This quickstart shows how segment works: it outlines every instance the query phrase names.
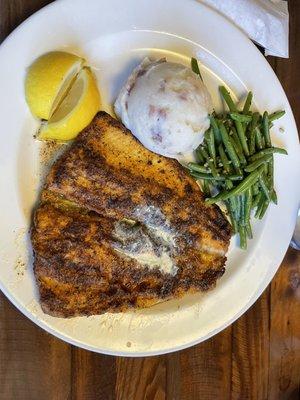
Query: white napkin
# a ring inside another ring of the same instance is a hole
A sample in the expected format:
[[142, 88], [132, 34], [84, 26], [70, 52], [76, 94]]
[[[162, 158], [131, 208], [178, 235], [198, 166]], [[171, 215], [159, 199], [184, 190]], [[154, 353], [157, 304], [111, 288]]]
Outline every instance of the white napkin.
[[289, 28], [289, 17], [287, 1], [277, 0], [197, 0], [210, 6], [226, 16], [239, 27], [255, 42], [265, 48], [265, 55], [271, 55], [281, 57], [288, 58], [289, 54], [288, 40]]

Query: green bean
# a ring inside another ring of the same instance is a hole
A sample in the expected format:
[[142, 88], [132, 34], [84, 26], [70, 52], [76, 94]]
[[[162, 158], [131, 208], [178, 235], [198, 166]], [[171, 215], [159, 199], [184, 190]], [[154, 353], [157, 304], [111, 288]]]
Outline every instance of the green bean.
[[275, 154], [275, 153], [287, 155], [288, 154], [286, 150], [282, 148], [274, 147], [269, 147], [258, 152], [250, 157], [249, 158], [250, 161], [254, 161], [259, 159], [261, 157], [266, 155]]
[[234, 139], [236, 143], [239, 148], [240, 152], [243, 152], [242, 146], [236, 130], [234, 127], [231, 130], [233, 139]]
[[241, 247], [246, 248], [248, 239], [252, 238], [251, 217], [251, 210], [254, 209], [256, 218], [263, 218], [268, 206], [271, 201], [277, 204], [277, 196], [274, 187], [274, 154], [287, 154], [286, 150], [272, 146], [270, 131], [273, 121], [282, 116], [285, 112], [279, 111], [269, 115], [266, 111], [262, 115], [257, 112], [251, 112], [251, 106], [253, 94], [248, 92], [242, 111], [239, 110], [237, 105], [226, 88], [223, 85], [220, 89], [220, 93], [229, 110], [217, 115], [213, 113], [210, 117], [210, 128], [205, 134], [205, 139], [200, 149], [195, 152], [200, 154], [199, 163], [187, 165], [191, 175], [201, 180], [201, 184], [217, 188], [220, 192], [213, 197], [206, 198], [207, 203], [212, 204], [223, 200], [227, 209], [233, 231], [239, 233]]
[[237, 221], [238, 223], [240, 219], [240, 203], [239, 196], [233, 196], [229, 198], [228, 197], [228, 202], [229, 201], [233, 202], [234, 208], [234, 214]]
[[260, 118], [260, 114], [258, 112], [254, 112], [252, 116], [252, 120], [250, 125], [250, 129], [253, 130], [255, 129], [258, 124]]
[[267, 186], [267, 184], [262, 174], [260, 177], [259, 175], [259, 183], [266, 197], [270, 202], [271, 200], [271, 196], [269, 190]]
[[271, 193], [271, 201], [275, 204], [279, 203], [278, 202], [277, 194], [274, 188]]
[[254, 154], [255, 150], [255, 129], [257, 125], [259, 119], [259, 115], [258, 113], [254, 113], [253, 116], [249, 129], [249, 140], [250, 138], [249, 147], [249, 153], [250, 155]]
[[226, 129], [223, 123], [221, 121], [219, 125], [222, 139], [223, 142], [228, 153], [228, 155], [232, 162], [235, 168], [239, 168], [240, 167], [240, 163], [238, 157], [232, 144], [230, 141], [230, 139]]
[[233, 233], [235, 234], [238, 233], [238, 223], [234, 218], [232, 215], [231, 220], [233, 229]]
[[271, 147], [271, 141], [269, 129], [269, 117], [267, 112], [265, 111], [263, 115], [263, 120], [262, 124], [263, 132], [265, 140], [266, 147]]
[[240, 152], [238, 146], [233, 138], [229, 136], [229, 140], [236, 154], [237, 155], [240, 162], [241, 164], [242, 162], [241, 158], [243, 158], [243, 154], [241, 153]]
[[229, 180], [226, 179], [225, 184], [227, 190], [231, 190], [233, 187], [233, 183]]
[[250, 133], [250, 137], [249, 150], [249, 154], [252, 155], [255, 151], [255, 130], [251, 130]]
[[264, 205], [266, 200], [265, 196], [262, 194], [259, 199], [259, 201], [257, 205], [257, 208], [255, 214], [255, 218], [259, 218], [259, 216]]
[[252, 121], [252, 116], [244, 114], [234, 113], [229, 113], [230, 117], [235, 121], [238, 121], [242, 123], [248, 123]]
[[245, 224], [245, 197], [244, 193], [238, 196], [237, 195], [238, 205], [238, 230], [240, 238], [240, 246], [241, 248], [245, 248], [246, 244], [246, 240], [245, 229], [244, 230]]
[[212, 129], [213, 129], [215, 141], [218, 146], [221, 142], [222, 141], [218, 126], [216, 120], [213, 115], [210, 115], [210, 121]]
[[247, 162], [245, 157], [243, 151], [239, 138], [235, 129], [236, 128], [232, 128], [232, 143], [240, 160], [242, 165], [245, 165]]
[[253, 237], [252, 232], [250, 220], [252, 204], [252, 191], [250, 187], [246, 192], [245, 214], [245, 227], [247, 236], [250, 240]]
[[269, 115], [269, 121], [271, 122], [282, 117], [284, 114], [285, 116], [285, 111], [278, 111], [276, 112], [275, 112]]
[[272, 156], [268, 155], [266, 155], [246, 166], [244, 169], [247, 172], [251, 172], [255, 170], [266, 163], [266, 162], [270, 161]]
[[214, 165], [213, 161], [209, 160], [208, 161], [208, 165], [211, 171], [212, 174], [216, 179], [219, 175], [218, 171]]
[[249, 91], [247, 96], [246, 99], [243, 109], [243, 113], [246, 114], [249, 112], [251, 105], [253, 97], [253, 93], [250, 91]]
[[220, 86], [219, 89], [222, 96], [228, 107], [231, 112], [236, 112], [238, 111], [236, 106], [232, 99], [230, 94], [228, 90], [223, 86]]
[[252, 189], [253, 195], [257, 195], [259, 192], [259, 186], [257, 182], [252, 186]]
[[193, 171], [194, 171], [202, 173], [206, 173], [211, 172], [204, 166], [200, 165], [196, 163], [191, 162], [187, 164], [187, 168]]
[[247, 243], [245, 227], [243, 226], [239, 226], [240, 245], [241, 248], [245, 250], [247, 249]]
[[208, 181], [204, 180], [206, 181], [202, 181], [202, 189], [205, 196], [211, 196], [211, 194]]
[[200, 78], [203, 82], [203, 80], [199, 67], [198, 62], [193, 56], [191, 59], [191, 67], [192, 71], [198, 75], [199, 75]]
[[212, 198], [205, 200], [210, 204], [212, 204], [217, 202], [221, 200], [225, 200], [233, 196], [241, 194], [256, 182], [262, 172], [262, 168], [258, 168], [253, 172], [246, 177], [241, 183], [231, 190], [229, 191], [225, 191], [220, 193], [216, 196]]
[[210, 156], [211, 157], [213, 161], [215, 166], [216, 166], [216, 152], [214, 140], [214, 136], [212, 128], [209, 129], [209, 130], [205, 132], [205, 138]]
[[202, 155], [202, 156], [207, 162], [213, 176], [215, 177], [219, 176], [219, 174], [212, 160], [211, 160], [209, 155], [206, 150], [203, 146], [200, 147], [200, 151]]
[[274, 157], [272, 156], [268, 164], [268, 176], [270, 187], [273, 188], [274, 186]]
[[204, 147], [205, 146], [201, 145], [199, 150], [203, 158], [208, 161], [210, 158], [209, 154], [208, 153]]
[[229, 161], [227, 157], [222, 144], [220, 144], [218, 148], [219, 153], [224, 169], [227, 173], [229, 173], [231, 169], [230, 166]]
[[240, 223], [243, 225], [245, 225], [245, 208], [246, 200], [245, 193], [243, 193], [239, 196], [240, 198]]
[[234, 234], [236, 234], [238, 231], [238, 223], [235, 219], [233, 214], [232, 211], [228, 205], [228, 209], [227, 207], [229, 213], [231, 225], [232, 225], [232, 229]]
[[252, 195], [251, 188], [249, 188], [245, 193], [246, 200], [245, 203], [245, 223], [248, 223], [250, 220], [250, 216], [252, 205]]
[[258, 193], [255, 197], [252, 203], [252, 209], [255, 209], [258, 205], [260, 203], [261, 199], [263, 196], [263, 194], [262, 193]]
[[263, 204], [260, 210], [259, 217], [259, 219], [262, 219], [264, 216], [269, 204], [269, 200], [266, 199]]
[[242, 123], [238, 121], [235, 121], [235, 127], [236, 127], [239, 138], [244, 152], [247, 157], [249, 154], [249, 150], [247, 142], [247, 139], [245, 133], [244, 128]]
[[255, 141], [256, 145], [259, 150], [263, 149], [263, 145], [261, 132], [259, 128], [257, 126], [255, 129]]
[[[239, 217], [239, 210], [236, 208], [238, 208], [238, 204], [234, 195], [233, 197], [229, 198], [228, 201], [229, 202], [233, 212], [233, 215], [236, 221], [238, 221]], [[225, 186], [227, 190], [231, 190], [234, 186], [232, 182], [233, 181], [227, 180], [225, 182]]]
[[246, 229], [246, 233], [248, 238], [251, 239], [253, 238], [252, 230], [251, 225], [249, 220], [246, 224], [245, 229]]
[[229, 201], [227, 202], [226, 203], [226, 207], [228, 211], [230, 219], [231, 224], [233, 229], [233, 232], [236, 233], [238, 232], [238, 224], [236, 219], [235, 218], [235, 212], [234, 207], [233, 207], [231, 202]]
[[243, 175], [241, 174], [234, 174], [232, 175], [226, 175], [225, 178], [230, 180], [231, 181], [241, 181], [243, 179]]
[[210, 181], [214, 180], [214, 177], [211, 175], [198, 173], [193, 171], [190, 171], [190, 175], [197, 180], [212, 180]]
[[218, 176], [214, 176], [210, 174], [206, 173], [203, 173], [195, 171], [192, 170], [190, 173], [192, 176], [198, 179], [216, 181], [225, 181], [226, 179], [234, 181], [239, 181], [243, 179], [243, 175], [234, 175]]
[[235, 122], [228, 119], [224, 120], [221, 121], [225, 124], [224, 125], [228, 131], [230, 131], [234, 125]]
[[198, 147], [195, 151], [196, 158], [197, 160], [200, 164], [204, 164], [205, 163], [205, 159], [201, 153], [201, 146], [198, 146]]

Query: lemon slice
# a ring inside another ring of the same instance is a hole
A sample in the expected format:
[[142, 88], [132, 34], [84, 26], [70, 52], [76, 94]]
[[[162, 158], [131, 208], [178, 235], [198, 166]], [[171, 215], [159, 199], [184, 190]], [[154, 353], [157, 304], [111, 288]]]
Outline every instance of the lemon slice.
[[100, 96], [98, 91], [96, 82], [92, 73], [89, 68], [86, 67], [81, 70], [68, 93], [64, 98], [48, 122], [43, 123], [39, 131], [38, 138], [44, 140], [55, 140], [66, 141], [75, 138], [79, 132], [87, 126], [91, 121], [100, 108]]
[[73, 54], [59, 51], [55, 51], [44, 54], [40, 57], [29, 67], [25, 82], [25, 94], [28, 105], [33, 115], [39, 118], [48, 120], [55, 111], [57, 107], [69, 89], [76, 76], [83, 66], [85, 60]]

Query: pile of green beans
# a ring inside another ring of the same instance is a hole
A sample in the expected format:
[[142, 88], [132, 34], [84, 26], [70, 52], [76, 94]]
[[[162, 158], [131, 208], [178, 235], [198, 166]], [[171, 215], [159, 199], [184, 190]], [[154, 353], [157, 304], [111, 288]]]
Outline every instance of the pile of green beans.
[[[284, 115], [284, 111], [279, 111], [269, 114], [265, 111], [262, 115], [251, 111], [252, 93], [248, 93], [243, 109], [239, 110], [237, 105], [226, 88], [221, 85], [220, 92], [229, 110], [220, 114], [213, 113], [210, 117], [210, 128], [206, 131], [203, 142], [195, 151], [196, 162], [187, 164], [187, 167], [193, 177], [200, 182], [207, 203], [211, 204], [224, 201], [231, 223], [233, 232], [239, 234], [241, 249], [247, 249], [247, 239], [252, 239], [251, 216], [252, 209], [255, 217], [262, 220], [271, 201], [277, 205], [277, 195], [274, 188], [274, 154], [287, 154], [285, 149], [271, 146], [270, 130], [273, 121]], [[219, 193], [213, 197], [211, 193]]]

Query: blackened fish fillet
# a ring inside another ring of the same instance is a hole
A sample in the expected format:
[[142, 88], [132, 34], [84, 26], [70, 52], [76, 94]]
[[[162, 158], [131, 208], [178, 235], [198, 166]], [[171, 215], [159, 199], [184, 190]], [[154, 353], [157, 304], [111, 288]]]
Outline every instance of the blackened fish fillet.
[[39, 206], [35, 212], [32, 234], [32, 239], [35, 256], [34, 269], [40, 292], [41, 303], [44, 311], [52, 315], [65, 317], [98, 314], [109, 311], [123, 311], [131, 307], [146, 307], [164, 300], [181, 296], [186, 293], [206, 290], [214, 286], [217, 279], [223, 274], [231, 232], [229, 223], [217, 206], [207, 205], [197, 184], [177, 161], [154, 154], [143, 147], [123, 125], [104, 112], [100, 112], [66, 152], [56, 162], [49, 173]]

